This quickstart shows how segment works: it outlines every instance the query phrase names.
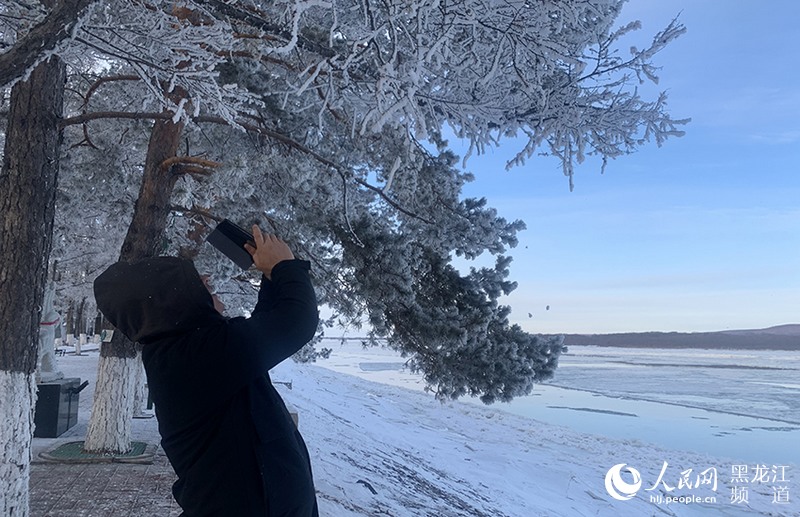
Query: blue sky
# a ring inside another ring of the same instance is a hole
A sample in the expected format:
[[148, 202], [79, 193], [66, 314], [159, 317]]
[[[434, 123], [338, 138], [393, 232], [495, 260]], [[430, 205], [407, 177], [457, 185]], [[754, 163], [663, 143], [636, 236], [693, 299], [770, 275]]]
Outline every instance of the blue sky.
[[512, 276], [520, 286], [502, 302], [513, 307], [512, 320], [533, 333], [594, 333], [648, 331], [703, 331], [765, 327], [787, 323], [800, 323], [800, 91], [800, 72], [795, 64], [800, 51], [800, 3], [795, 0], [773, 0], [764, 3], [740, 0], [630, 0], [618, 21], [618, 25], [638, 18], [644, 25], [636, 37], [647, 42], [677, 14], [689, 30], [654, 59], [661, 69], [658, 90], [668, 90], [670, 111], [675, 118], [692, 117], [684, 137], [669, 139], [660, 149], [653, 143], [635, 154], [612, 161], [601, 176], [597, 162], [587, 162], [577, 170], [573, 193], [554, 158], [531, 158], [524, 166], [505, 171], [504, 164], [517, 148], [512, 141], [469, 160], [466, 167], [478, 178], [464, 190], [467, 196], [484, 196], [506, 219], [523, 219], [528, 226], [513, 254]]

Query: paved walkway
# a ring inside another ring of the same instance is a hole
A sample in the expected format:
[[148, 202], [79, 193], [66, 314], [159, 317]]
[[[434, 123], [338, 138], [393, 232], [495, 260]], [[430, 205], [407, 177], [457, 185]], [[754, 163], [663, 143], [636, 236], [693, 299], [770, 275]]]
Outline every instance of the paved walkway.
[[[58, 357], [59, 367], [66, 377], [75, 377], [90, 381], [89, 386], [80, 393], [77, 424], [58, 438], [33, 438], [30, 489], [30, 517], [176, 517], [182, 512], [172, 497], [171, 489], [176, 477], [163, 451], [157, 447], [153, 464], [113, 463], [49, 463], [40, 458], [39, 453], [52, 450], [64, 443], [85, 440], [96, 380], [98, 353], [94, 350], [79, 356], [69, 354]], [[160, 441], [155, 418], [145, 419], [133, 419], [130, 436], [133, 441], [143, 442], [155, 447]]]
[[165, 517], [178, 516], [181, 510], [172, 498], [171, 487], [176, 478], [163, 452], [159, 449], [152, 464], [146, 465], [119, 463], [97, 463], [81, 464], [45, 463], [35, 457], [31, 467], [30, 500], [31, 517]]

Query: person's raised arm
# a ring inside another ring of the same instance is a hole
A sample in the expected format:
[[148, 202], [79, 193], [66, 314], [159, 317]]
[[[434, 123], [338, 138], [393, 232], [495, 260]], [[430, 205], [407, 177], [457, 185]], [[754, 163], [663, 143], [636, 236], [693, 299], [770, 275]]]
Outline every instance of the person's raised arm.
[[315, 293], [309, 277], [309, 262], [296, 259], [286, 243], [273, 235], [264, 235], [255, 224], [253, 230], [254, 244], [245, 246], [253, 257], [255, 266], [264, 274], [259, 295], [259, 300], [250, 318], [237, 324], [251, 356], [250, 360], [266, 371], [293, 354], [313, 338], [318, 322], [318, 309]]

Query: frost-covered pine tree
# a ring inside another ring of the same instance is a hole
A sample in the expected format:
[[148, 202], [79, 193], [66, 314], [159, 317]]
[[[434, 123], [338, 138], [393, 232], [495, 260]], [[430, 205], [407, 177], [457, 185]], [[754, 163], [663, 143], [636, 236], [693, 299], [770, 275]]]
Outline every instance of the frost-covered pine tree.
[[[402, 210], [382, 205], [382, 197], [363, 179], [364, 185], [348, 185], [342, 178], [299, 151], [283, 151], [271, 157], [263, 150], [237, 151], [238, 171], [224, 169], [201, 184], [188, 180], [177, 188], [175, 203], [183, 207], [198, 207], [177, 214], [172, 234], [180, 246], [187, 246], [180, 238], [194, 222], [203, 223], [203, 213], [225, 214], [243, 223], [257, 221], [288, 239], [300, 254], [311, 260], [321, 301], [335, 310], [337, 322], [348, 325], [368, 324], [374, 341], [385, 340], [393, 347], [410, 356], [410, 364], [424, 373], [430, 387], [441, 397], [457, 397], [467, 393], [483, 396], [486, 401], [509, 399], [529, 391], [533, 382], [551, 376], [561, 347], [557, 342], [531, 336], [507, 324], [508, 309], [499, 305], [498, 299], [516, 286], [507, 279], [510, 259], [502, 255], [516, 243], [516, 232], [525, 226], [520, 222], [507, 222], [480, 199], [461, 199], [461, 187], [470, 178], [455, 167], [456, 157], [446, 151], [438, 155], [418, 148], [420, 167], [398, 174], [391, 188], [392, 198]], [[389, 133], [382, 135], [382, 146], [372, 144], [359, 150], [358, 142], [338, 146], [365, 169], [378, 170], [382, 166], [390, 167], [404, 143]], [[242, 292], [226, 280], [237, 272], [211, 248], [204, 247], [195, 260], [201, 271], [209, 271], [222, 294]], [[452, 265], [454, 255], [472, 259], [484, 253], [497, 255], [497, 265], [463, 274]], [[225, 300], [228, 308], [242, 305], [238, 300]]]
[[[414, 190], [418, 170], [425, 167], [424, 139], [435, 139], [441, 125], [450, 124], [479, 151], [499, 138], [524, 133], [530, 140], [514, 161], [518, 163], [543, 146], [561, 158], [570, 181], [576, 164], [589, 152], [612, 158], [635, 148], [642, 140], [677, 134], [676, 123], [663, 110], [663, 97], [650, 104], [624, 88], [628, 73], [653, 78], [650, 57], [683, 29], [673, 23], [644, 51], [635, 50], [626, 61], [612, 52], [614, 42], [636, 25], [611, 32], [610, 27], [619, 10], [619, 2], [533, 4], [491, 4], [491, 9], [439, 9], [425, 1], [397, 7], [371, 4], [277, 2], [268, 6], [256, 3], [200, 1], [150, 15], [166, 39], [179, 31], [192, 42], [200, 35], [237, 59], [213, 62], [219, 58], [182, 40], [179, 53], [169, 45], [141, 45], [151, 62], [174, 62], [168, 74], [153, 68], [134, 67], [154, 94], [142, 105], [164, 104], [174, 117], [198, 123], [220, 121], [248, 129], [265, 138], [278, 141], [322, 166], [327, 174], [314, 176], [313, 186], [327, 192], [342, 216], [344, 231], [323, 237], [337, 260], [351, 267], [343, 257], [356, 261], [369, 249], [365, 263], [372, 264], [372, 255], [387, 252], [382, 246], [368, 247], [353, 226], [368, 234], [376, 220], [404, 217], [431, 224]], [[483, 377], [494, 353], [478, 345], [489, 335], [522, 340], [523, 332], [499, 332], [507, 325], [506, 310], [496, 304], [498, 296], [512, 288], [486, 285], [486, 278], [501, 279], [507, 274], [508, 261], [501, 259], [493, 270], [474, 272], [463, 280], [448, 263], [419, 251], [435, 273], [427, 272], [429, 279], [459, 281], [470, 294], [472, 305], [486, 298], [483, 310], [471, 315], [484, 323], [448, 335], [440, 324], [447, 314], [416, 308], [399, 317], [379, 302], [366, 311], [376, 333], [388, 337], [392, 345], [413, 355], [410, 363], [424, 371], [441, 396], [455, 396], [467, 392], [483, 394], [487, 401], [523, 393], [538, 369], [542, 379], [555, 361], [522, 355], [525, 366], [516, 371], [497, 367], [498, 375], [517, 379], [500, 390], [463, 381], [469, 374], [444, 374], [443, 364], [461, 365], [464, 357], [480, 358]], [[440, 332], [449, 352], [435, 353], [406, 330], [413, 319], [414, 328]], [[99, 49], [113, 39], [109, 12], [97, 19], [89, 40]], [[186, 92], [181, 102], [157, 94], [160, 83]], [[359, 291], [360, 301], [342, 302], [342, 314], [366, 314], [353, 309], [364, 305], [365, 291]], [[199, 64], [212, 65], [218, 74], [213, 82], [197, 72]], [[558, 351], [558, 347], [529, 342], [526, 349]], [[296, 193], [289, 213], [296, 214], [305, 199]], [[348, 211], [370, 206], [358, 221]], [[279, 216], [281, 211], [266, 204], [259, 209]], [[341, 192], [323, 185], [343, 180]], [[393, 267], [386, 270], [409, 276], [408, 268]], [[413, 299], [431, 299], [420, 287]], [[130, 34], [146, 39], [131, 21]], [[411, 186], [408, 194], [398, 189], [404, 180]], [[371, 277], [361, 274], [352, 276], [364, 284]], [[391, 160], [376, 150], [391, 149]], [[420, 256], [394, 255], [418, 262]], [[489, 331], [488, 320], [501, 321]], [[383, 277], [372, 286], [383, 287]]]
[[[100, 118], [148, 119], [192, 128], [221, 122], [242, 129], [264, 153], [226, 171], [231, 182], [239, 174], [254, 188], [237, 191], [246, 208], [228, 213], [265, 218], [279, 233], [294, 238], [324, 277], [322, 297], [346, 319], [366, 317], [375, 333], [406, 352], [442, 398], [475, 392], [488, 401], [518, 396], [553, 369], [559, 347], [508, 325], [506, 309], [497, 300], [511, 289], [505, 252], [519, 226], [502, 220], [480, 200], [459, 200], [461, 176], [453, 168], [453, 157], [443, 149], [439, 131], [447, 125], [472, 143], [471, 151], [479, 153], [513, 135], [526, 140], [512, 166], [543, 150], [559, 157], [571, 184], [576, 164], [592, 153], [606, 160], [633, 151], [645, 142], [679, 134], [679, 122], [668, 115], [663, 94], [650, 102], [638, 95], [635, 80], [655, 79], [652, 57], [684, 29], [673, 22], [644, 49], [632, 48], [627, 58], [617, 50], [619, 39], [638, 25], [612, 29], [622, 3], [618, 0], [511, 2], [468, 0], [453, 6], [429, 0], [403, 2], [279, 0], [275, 2], [202, 0], [138, 2], [96, 1], [90, 15], [44, 52], [57, 52], [73, 65], [89, 53], [116, 62], [145, 92], [136, 106], [117, 107], [114, 113], [77, 110], [64, 123], [95, 125]], [[226, 193], [177, 211], [171, 225], [179, 234], [209, 223], [196, 214], [214, 208], [224, 214]], [[484, 249], [498, 256], [496, 266], [461, 274], [452, 267], [451, 254], [475, 257]], [[180, 202], [214, 197], [186, 179], [178, 180]]]

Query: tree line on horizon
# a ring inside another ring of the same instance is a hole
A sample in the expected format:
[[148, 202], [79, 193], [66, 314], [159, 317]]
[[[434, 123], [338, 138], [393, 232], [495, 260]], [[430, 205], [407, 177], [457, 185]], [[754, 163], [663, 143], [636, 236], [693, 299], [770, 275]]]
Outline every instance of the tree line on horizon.
[[691, 333], [677, 332], [650, 332], [591, 334], [564, 334], [564, 345], [612, 347], [647, 348], [747, 349], [756, 350], [800, 350], [800, 325], [785, 325], [774, 329], [764, 329], [741, 331], [696, 332]]

